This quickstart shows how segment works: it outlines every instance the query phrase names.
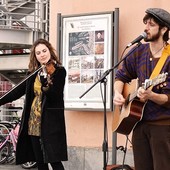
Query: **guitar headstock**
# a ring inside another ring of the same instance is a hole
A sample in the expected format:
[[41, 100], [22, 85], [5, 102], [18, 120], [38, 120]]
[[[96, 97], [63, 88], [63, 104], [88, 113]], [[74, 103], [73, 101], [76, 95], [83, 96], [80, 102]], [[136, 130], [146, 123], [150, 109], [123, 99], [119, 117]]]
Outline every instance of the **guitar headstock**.
[[166, 79], [168, 75], [167, 71], [166, 73], [164, 73], [160, 74], [153, 79], [146, 79], [144, 83], [143, 82], [142, 86], [145, 90], [152, 86], [155, 86], [164, 82], [165, 82]]

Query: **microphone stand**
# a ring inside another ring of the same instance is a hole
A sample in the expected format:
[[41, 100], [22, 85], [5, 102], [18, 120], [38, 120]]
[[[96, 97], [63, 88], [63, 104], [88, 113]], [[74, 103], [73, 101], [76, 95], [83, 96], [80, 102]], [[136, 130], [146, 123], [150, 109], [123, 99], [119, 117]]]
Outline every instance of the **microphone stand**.
[[[78, 98], [81, 98], [86, 94], [95, 86], [100, 82], [100, 83], [104, 83], [104, 98], [103, 102], [104, 106], [104, 136], [102, 148], [103, 154], [103, 170], [106, 170], [107, 164], [106, 153], [108, 152], [108, 148], [107, 133], [107, 123], [106, 106], [106, 90], [107, 82], [107, 78], [106, 78], [108, 74], [114, 70], [114, 69], [118, 67], [119, 64], [123, 61], [137, 48], [142, 44], [139, 41], [138, 44], [127, 54], [114, 66], [112, 68], [105, 71], [100, 79], [95, 83], [86, 91]], [[128, 47], [127, 45], [126, 50]]]

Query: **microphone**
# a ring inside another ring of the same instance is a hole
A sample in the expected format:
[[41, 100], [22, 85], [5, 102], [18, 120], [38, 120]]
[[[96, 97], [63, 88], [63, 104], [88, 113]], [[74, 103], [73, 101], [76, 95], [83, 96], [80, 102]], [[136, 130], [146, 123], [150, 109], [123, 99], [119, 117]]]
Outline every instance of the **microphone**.
[[143, 39], [147, 37], [147, 33], [145, 32], [144, 32], [139, 35], [141, 36], [139, 36], [125, 47], [128, 48], [133, 45], [133, 44], [138, 43]]

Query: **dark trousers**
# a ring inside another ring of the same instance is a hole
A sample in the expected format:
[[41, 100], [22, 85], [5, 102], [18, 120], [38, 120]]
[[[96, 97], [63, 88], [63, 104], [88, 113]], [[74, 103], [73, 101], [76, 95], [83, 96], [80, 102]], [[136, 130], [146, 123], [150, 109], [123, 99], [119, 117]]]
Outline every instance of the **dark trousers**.
[[[44, 163], [43, 154], [42, 149], [41, 151], [40, 138], [36, 136], [31, 136], [31, 139], [34, 152], [36, 159], [37, 164], [38, 166], [38, 170], [49, 170], [48, 163]], [[64, 170], [64, 168], [62, 164], [62, 162], [53, 162], [55, 163], [50, 163], [51, 166], [53, 170]]]
[[146, 123], [140, 122], [142, 123], [137, 124], [133, 132], [132, 138], [133, 150], [134, 156], [135, 170], [164, 170], [170, 169], [170, 125], [154, 125]]

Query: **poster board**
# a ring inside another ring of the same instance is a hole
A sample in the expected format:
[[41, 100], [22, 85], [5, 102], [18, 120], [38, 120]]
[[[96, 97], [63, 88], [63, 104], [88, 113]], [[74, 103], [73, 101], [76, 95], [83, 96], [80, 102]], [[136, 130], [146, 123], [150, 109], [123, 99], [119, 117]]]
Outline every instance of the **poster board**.
[[[60, 56], [63, 64], [67, 71], [66, 81], [64, 95], [65, 104], [65, 108], [68, 109], [93, 110], [103, 110], [103, 86], [101, 82], [97, 84], [85, 95], [81, 98], [79, 97], [98, 81], [105, 71], [111, 68], [114, 56], [113, 55], [113, 16], [114, 12], [107, 12], [105, 13], [101, 13], [87, 14], [67, 16], [61, 16], [61, 52]], [[107, 75], [106, 101], [106, 106], [107, 110], [112, 110], [112, 84], [112, 74]]]

